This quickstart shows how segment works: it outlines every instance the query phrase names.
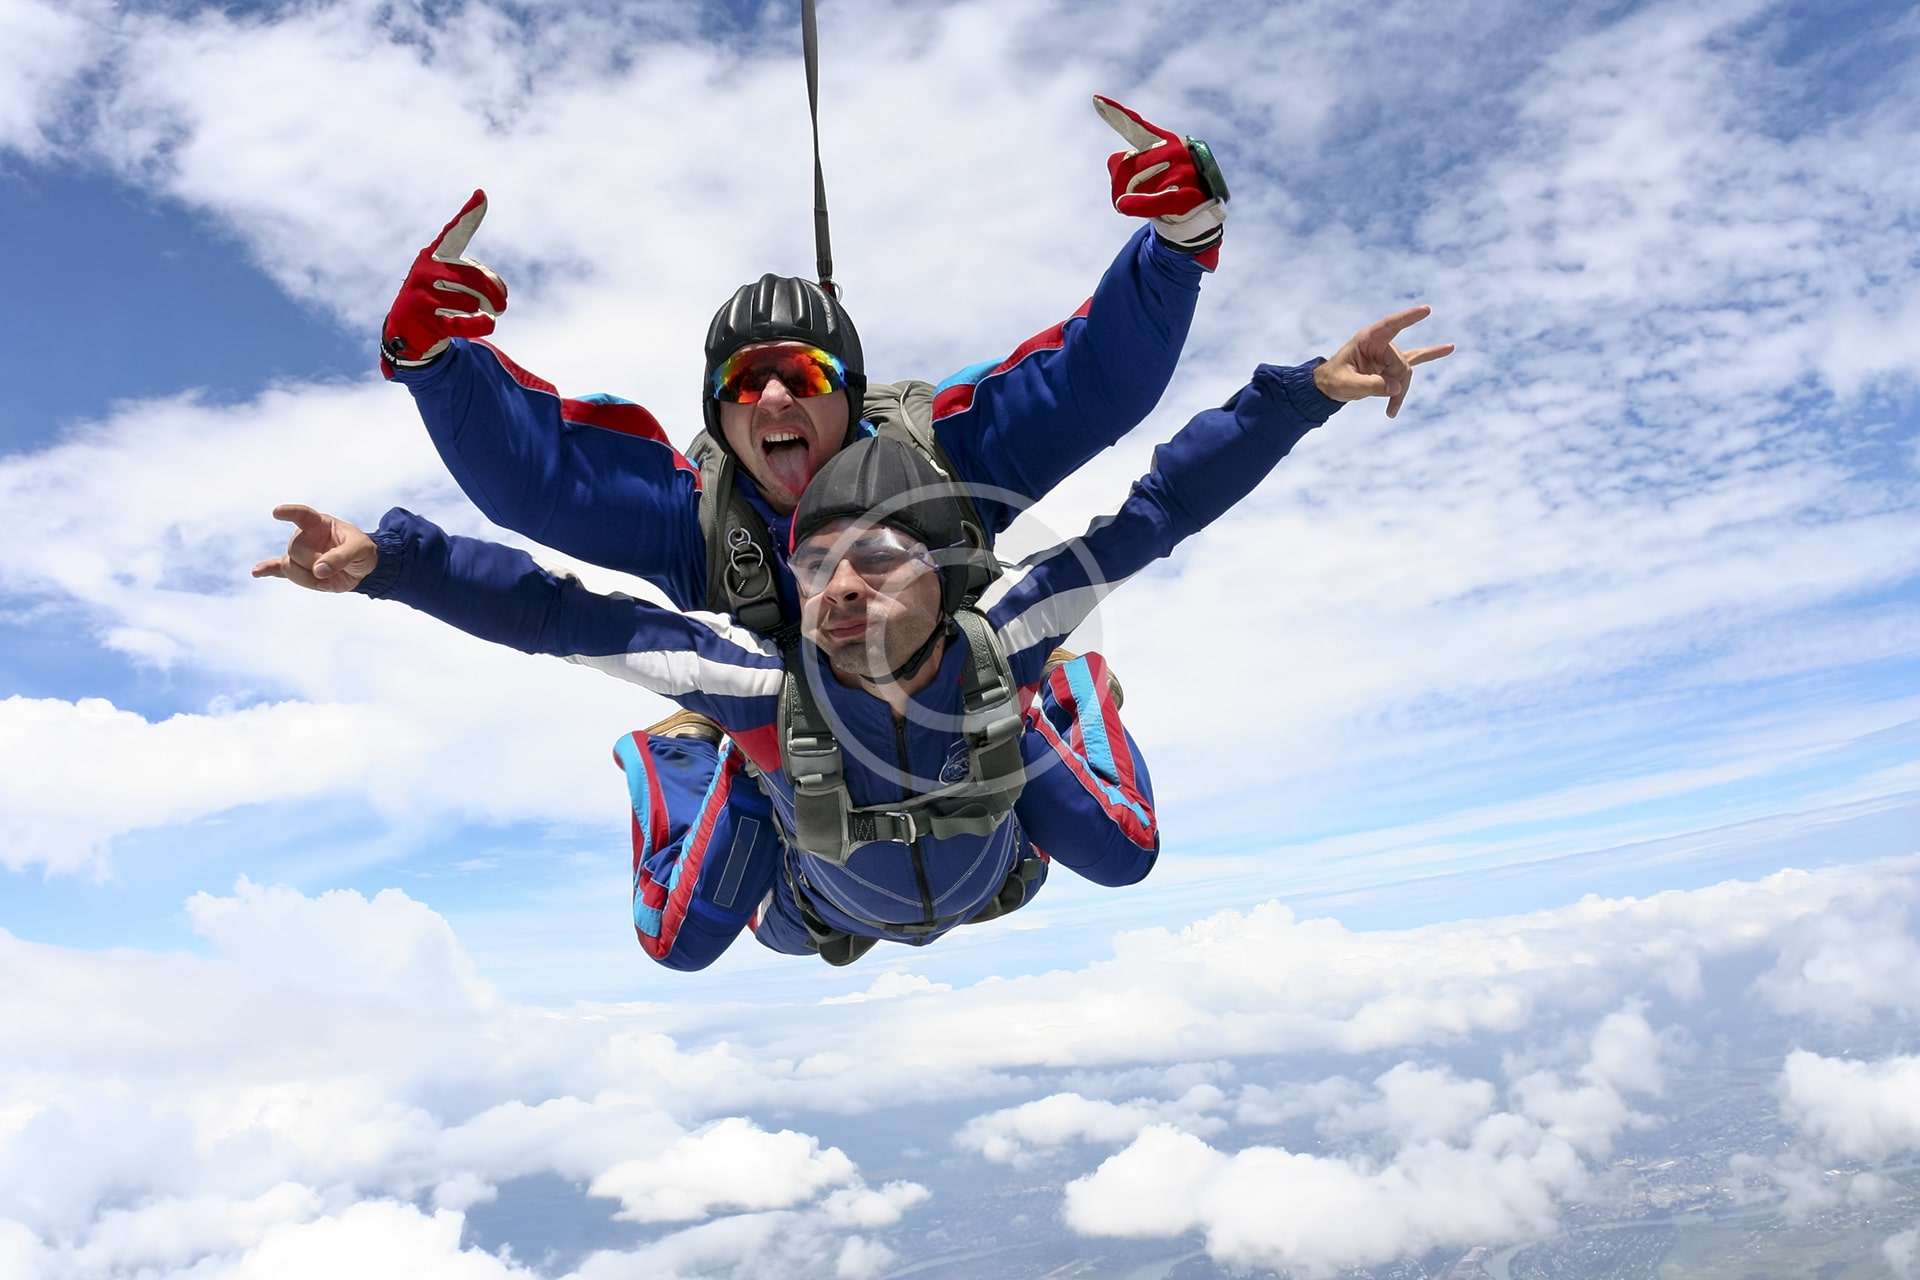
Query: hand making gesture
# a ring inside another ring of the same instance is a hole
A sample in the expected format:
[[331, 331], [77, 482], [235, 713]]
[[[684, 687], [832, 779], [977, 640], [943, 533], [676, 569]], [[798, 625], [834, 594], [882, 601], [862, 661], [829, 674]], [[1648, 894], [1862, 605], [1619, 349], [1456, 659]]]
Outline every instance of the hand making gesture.
[[373, 571], [379, 560], [378, 549], [368, 534], [350, 523], [300, 504], [283, 504], [272, 509], [273, 516], [298, 526], [285, 554], [258, 562], [250, 572], [254, 578], [281, 577], [306, 588], [326, 592], [350, 592]]
[[1413, 367], [1452, 354], [1456, 345], [1449, 343], [1403, 351], [1393, 343], [1402, 332], [1431, 314], [1431, 308], [1422, 304], [1387, 317], [1361, 330], [1313, 373], [1316, 387], [1330, 399], [1346, 402], [1377, 396], [1388, 396], [1387, 417], [1395, 418], [1409, 390]]

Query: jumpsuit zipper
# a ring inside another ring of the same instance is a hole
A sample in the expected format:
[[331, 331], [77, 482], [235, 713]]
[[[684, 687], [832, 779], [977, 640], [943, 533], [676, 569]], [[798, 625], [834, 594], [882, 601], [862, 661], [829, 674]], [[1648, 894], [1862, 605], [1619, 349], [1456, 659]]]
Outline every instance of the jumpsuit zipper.
[[[935, 921], [934, 906], [929, 880], [918, 841], [914, 839], [908, 842], [913, 867], [923, 906], [924, 923], [930, 924]], [[896, 715], [893, 721], [901, 780], [902, 801], [910, 801], [912, 797], [904, 780], [912, 774], [908, 752], [905, 722]]]

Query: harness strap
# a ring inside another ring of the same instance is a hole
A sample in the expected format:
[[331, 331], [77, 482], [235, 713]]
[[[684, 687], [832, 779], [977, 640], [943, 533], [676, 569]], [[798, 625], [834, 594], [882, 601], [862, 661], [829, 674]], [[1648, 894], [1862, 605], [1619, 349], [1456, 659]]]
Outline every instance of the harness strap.
[[855, 807], [850, 798], [840, 744], [816, 698], [801, 646], [795, 640], [782, 649], [787, 668], [777, 723], [785, 770], [794, 793], [794, 821], [788, 839], [799, 850], [842, 866], [858, 848], [877, 841], [910, 844], [923, 837], [989, 836], [1006, 818], [1025, 785], [1020, 740], [1023, 723], [1011, 670], [986, 618], [973, 609], [961, 609], [951, 619], [968, 643], [969, 659], [963, 681], [961, 731], [968, 753], [968, 776], [964, 780], [890, 805]]
[[818, 282], [829, 295], [837, 297], [839, 292], [832, 280], [832, 267], [827, 208], [819, 140], [818, 109], [818, 45], [815, 0], [802, 0], [801, 9], [803, 48], [814, 153], [814, 213]]

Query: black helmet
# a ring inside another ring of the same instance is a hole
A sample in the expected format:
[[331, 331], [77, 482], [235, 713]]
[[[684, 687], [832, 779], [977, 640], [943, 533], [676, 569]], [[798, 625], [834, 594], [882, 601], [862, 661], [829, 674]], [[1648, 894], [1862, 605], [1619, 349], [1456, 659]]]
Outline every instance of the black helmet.
[[935, 553], [942, 579], [942, 609], [951, 614], [968, 594], [973, 559], [983, 551], [983, 538], [966, 517], [967, 505], [960, 490], [921, 451], [897, 439], [875, 436], [852, 443], [827, 461], [811, 480], [792, 519], [792, 546], [838, 518], [867, 519], [905, 531]]
[[859, 421], [866, 382], [861, 344], [853, 323], [838, 300], [812, 281], [766, 274], [755, 283], [741, 286], [713, 317], [706, 340], [702, 400], [706, 430], [722, 447], [726, 447], [712, 385], [715, 372], [732, 353], [742, 347], [764, 342], [799, 341], [816, 346], [839, 358], [846, 369], [850, 429]]

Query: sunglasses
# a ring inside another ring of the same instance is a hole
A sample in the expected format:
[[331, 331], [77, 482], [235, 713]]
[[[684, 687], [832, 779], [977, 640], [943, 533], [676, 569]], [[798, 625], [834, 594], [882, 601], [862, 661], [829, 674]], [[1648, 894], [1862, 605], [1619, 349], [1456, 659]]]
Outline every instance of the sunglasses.
[[826, 589], [840, 563], [844, 561], [870, 585], [879, 588], [911, 564], [936, 567], [931, 554], [924, 545], [892, 528], [880, 527], [862, 533], [848, 542], [845, 534], [806, 542], [797, 547], [789, 561], [799, 595], [804, 598], [818, 595]]
[[841, 358], [817, 347], [795, 344], [772, 347], [743, 348], [734, 352], [714, 372], [710, 393], [720, 401], [752, 405], [760, 398], [768, 381], [777, 378], [792, 397], [805, 398], [829, 394], [846, 387], [846, 370]]

